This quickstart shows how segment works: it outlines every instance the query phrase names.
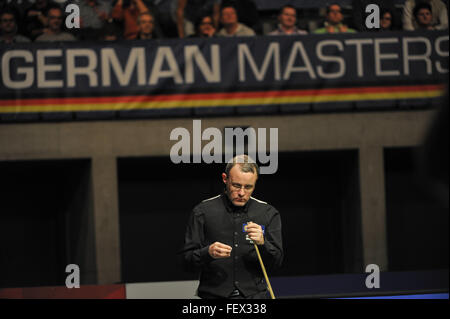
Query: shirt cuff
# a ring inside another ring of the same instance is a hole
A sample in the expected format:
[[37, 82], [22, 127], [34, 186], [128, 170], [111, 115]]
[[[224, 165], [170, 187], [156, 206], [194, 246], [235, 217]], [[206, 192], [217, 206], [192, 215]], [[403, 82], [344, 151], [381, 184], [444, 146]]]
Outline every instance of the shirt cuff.
[[200, 249], [199, 250], [199, 257], [202, 262], [209, 262], [213, 260], [213, 259], [209, 253], [209, 246], [207, 246]]

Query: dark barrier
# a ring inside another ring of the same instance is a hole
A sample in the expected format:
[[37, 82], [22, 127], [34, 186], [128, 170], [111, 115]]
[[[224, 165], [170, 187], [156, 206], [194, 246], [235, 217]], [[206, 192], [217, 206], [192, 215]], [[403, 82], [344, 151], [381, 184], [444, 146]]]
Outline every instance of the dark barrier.
[[3, 119], [12, 114], [56, 114], [105, 111], [122, 115], [135, 111], [194, 110], [224, 110], [239, 107], [270, 112], [280, 107], [282, 111], [320, 111], [342, 105], [349, 109], [368, 104], [395, 107], [406, 101], [420, 101], [439, 98], [443, 93], [445, 80], [448, 75], [448, 32], [437, 31], [422, 33], [371, 33], [222, 39], [188, 39], [181, 41], [175, 39], [119, 42], [112, 44], [101, 43], [21, 44], [0, 48], [1, 71], [0, 88], [0, 113]]

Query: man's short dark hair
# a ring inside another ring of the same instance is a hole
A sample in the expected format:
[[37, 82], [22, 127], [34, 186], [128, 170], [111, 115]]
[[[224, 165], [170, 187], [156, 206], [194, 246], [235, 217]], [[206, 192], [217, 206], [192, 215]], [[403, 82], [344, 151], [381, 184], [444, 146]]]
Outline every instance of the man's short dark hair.
[[231, 8], [229, 7], [233, 8], [237, 13], [237, 8], [234, 4], [230, 3], [225, 3], [221, 6], [220, 11], [223, 11], [223, 9], [227, 8]]
[[49, 13], [51, 10], [55, 10], [55, 9], [60, 11], [63, 17], [65, 14], [65, 13], [63, 9], [57, 4], [51, 4], [51, 6], [50, 4], [46, 10], [45, 10], [44, 14], [47, 18], [49, 14]]
[[297, 14], [297, 9], [292, 5], [288, 5], [290, 4], [282, 6], [280, 10], [279, 11], [278, 15], [281, 15], [286, 8], [290, 8], [296, 11]]
[[137, 18], [137, 23], [140, 24], [141, 17], [147, 15], [153, 18], [154, 19], [155, 19], [153, 14], [149, 11], [145, 11], [141, 13], [140, 13]]
[[203, 22], [204, 19], [208, 17], [212, 20], [210, 21], [213, 22], [213, 18], [210, 14], [206, 13], [202, 14], [195, 20], [194, 27], [195, 25], [195, 31], [197, 32], [200, 26]]
[[333, 3], [329, 5], [326, 7], [326, 14], [329, 14], [332, 6], [338, 6], [342, 11], [342, 8], [340, 4], [338, 3]]
[[414, 7], [413, 11], [413, 15], [416, 19], [418, 14], [421, 9], [428, 9], [432, 14], [432, 8], [430, 4], [425, 2], [420, 2]]

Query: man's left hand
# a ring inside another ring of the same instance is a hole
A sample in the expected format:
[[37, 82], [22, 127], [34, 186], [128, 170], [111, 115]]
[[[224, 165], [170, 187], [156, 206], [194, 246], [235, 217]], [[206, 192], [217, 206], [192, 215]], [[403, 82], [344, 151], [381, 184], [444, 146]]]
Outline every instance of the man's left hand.
[[246, 227], [245, 229], [250, 239], [258, 245], [263, 245], [264, 243], [264, 236], [263, 231], [261, 226], [255, 223], [251, 222], [249, 222]]

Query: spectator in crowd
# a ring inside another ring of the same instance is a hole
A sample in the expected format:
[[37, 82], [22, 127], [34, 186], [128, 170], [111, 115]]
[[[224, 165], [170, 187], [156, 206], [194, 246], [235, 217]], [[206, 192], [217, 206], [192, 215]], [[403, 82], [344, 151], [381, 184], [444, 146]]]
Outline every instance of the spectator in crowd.
[[[401, 29], [400, 16], [398, 16], [394, 1], [390, 0], [352, 0], [351, 6], [352, 8], [352, 16], [353, 18], [351, 27], [358, 31], [364, 32], [373, 31], [381, 31], [385, 30], [381, 25], [382, 21], [383, 11], [389, 11], [391, 19], [389, 30], [394, 30]], [[371, 13], [366, 11], [367, 6], [372, 4], [377, 5], [380, 9], [380, 28], [369, 28], [366, 24], [366, 19]], [[383, 22], [387, 22], [388, 18], [387, 20]]]
[[61, 8], [56, 6], [51, 8], [47, 11], [46, 16], [48, 23], [48, 28], [46, 28], [43, 34], [36, 38], [35, 42], [52, 42], [73, 41], [78, 40], [71, 34], [62, 30], [63, 26], [63, 22], [64, 16], [63, 12]]
[[419, 29], [418, 23], [414, 16], [413, 12], [414, 8], [419, 2], [423, 2], [428, 3], [431, 7], [432, 16], [431, 23], [434, 29], [439, 30], [443, 30], [448, 29], [448, 14], [446, 5], [440, 0], [424, 0], [420, 1], [412, 0], [406, 0], [403, 9], [403, 30], [411, 31]]
[[269, 35], [304, 35], [308, 33], [304, 30], [297, 29], [297, 11], [294, 6], [288, 5], [284, 5], [281, 9], [278, 16], [278, 20], [279, 24], [277, 29], [269, 33]]
[[190, 36], [191, 37], [204, 37], [202, 38], [215, 37], [216, 35], [216, 29], [214, 26], [214, 24], [212, 16], [208, 15], [204, 15], [197, 19], [197, 20], [195, 24], [196, 33], [195, 34]]
[[25, 11], [36, 1], [34, 0], [0, 0], [0, 12], [4, 10], [5, 9], [11, 10], [11, 9], [15, 11], [16, 21], [19, 33], [25, 33], [24, 22], [24, 17]]
[[256, 5], [254, 0], [222, 0], [222, 6], [233, 6], [236, 10], [237, 14], [239, 18], [239, 22], [251, 28], [257, 34], [263, 34], [263, 29], [262, 24], [260, 18], [258, 7]]
[[218, 36], [226, 37], [237, 36], [254, 36], [255, 34], [254, 30], [243, 24], [238, 22], [238, 17], [236, 9], [232, 6], [224, 6], [221, 10], [220, 21], [223, 26], [223, 28], [218, 32]]
[[349, 27], [343, 23], [343, 19], [344, 19], [341, 6], [337, 4], [332, 4], [327, 7], [326, 14], [326, 20], [323, 28], [316, 29], [314, 33], [322, 34], [325, 33], [353, 33], [357, 31]]
[[18, 28], [17, 23], [17, 12], [11, 8], [5, 7], [0, 12], [0, 43], [5, 43], [7, 44], [25, 42], [30, 42], [30, 39], [17, 33]]
[[105, 23], [107, 23], [110, 17], [111, 9], [111, 1], [105, 0], [72, 0], [72, 2], [78, 5], [80, 10], [80, 29], [78, 30], [79, 34], [78, 38], [85, 40], [96, 40], [98, 37], [101, 30]]
[[116, 41], [121, 39], [122, 29], [113, 21], [107, 21], [103, 26], [99, 33], [99, 38], [97, 38], [101, 41]]
[[118, 21], [123, 22], [123, 26], [124, 31], [123, 35], [124, 39], [134, 39], [139, 35], [139, 30], [138, 19], [139, 15], [145, 12], [149, 12], [148, 8], [142, 0], [118, 0], [114, 7], [112, 11], [112, 18]]
[[390, 31], [395, 30], [396, 21], [394, 17], [395, 17], [394, 13], [389, 9], [383, 7], [380, 11], [380, 26], [379, 31]]
[[52, 1], [44, 0], [37, 0], [25, 13], [24, 23], [25, 25], [25, 31], [27, 35], [31, 40], [35, 40], [39, 36], [45, 32], [43, 31], [47, 28], [48, 22], [46, 16], [46, 12], [53, 6], [58, 5]]
[[153, 39], [157, 38], [157, 36], [154, 31], [154, 19], [153, 15], [149, 12], [144, 12], [139, 15], [137, 19], [139, 29], [139, 33], [137, 34], [136, 39]]
[[416, 5], [413, 10], [413, 15], [417, 24], [417, 30], [435, 30], [435, 28], [432, 24], [432, 10], [431, 5], [427, 3], [421, 2]]
[[201, 17], [205, 15], [211, 15], [213, 19], [213, 25], [216, 30], [219, 24], [220, 10], [221, 0], [177, 0], [176, 17], [176, 21], [179, 38], [187, 37], [196, 33], [194, 23]]

